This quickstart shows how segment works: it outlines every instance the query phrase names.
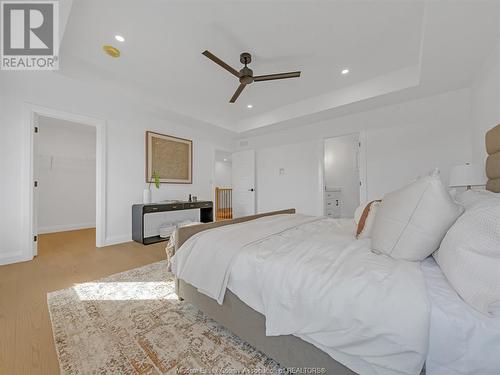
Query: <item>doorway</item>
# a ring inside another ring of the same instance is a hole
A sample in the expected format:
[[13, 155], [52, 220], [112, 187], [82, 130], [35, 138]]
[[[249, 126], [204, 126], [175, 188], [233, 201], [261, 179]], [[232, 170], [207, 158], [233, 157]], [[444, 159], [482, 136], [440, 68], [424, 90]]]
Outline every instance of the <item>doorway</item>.
[[95, 229], [96, 225], [96, 128], [92, 126], [44, 116], [39, 116], [34, 143], [34, 174], [35, 180], [34, 219], [36, 235], [84, 229]]
[[324, 143], [324, 215], [333, 218], [354, 218], [354, 212], [360, 203], [360, 192], [362, 185], [360, 176], [361, 162], [360, 164], [361, 145], [359, 133], [356, 133], [325, 139]]
[[219, 150], [215, 150], [214, 171], [214, 190], [215, 212], [214, 218], [217, 221], [233, 219], [232, 178], [232, 156], [230, 152]]
[[[27, 215], [28, 221], [26, 237], [32, 256], [36, 256], [38, 252], [38, 231], [48, 232], [78, 229], [85, 227], [95, 227], [95, 241], [96, 247], [106, 246], [105, 232], [106, 206], [105, 197], [105, 182], [106, 128], [105, 121], [85, 116], [68, 113], [41, 106], [29, 105], [28, 137], [30, 146], [30, 151], [26, 163], [27, 179], [31, 183], [27, 185], [26, 196], [29, 203]], [[83, 133], [75, 132], [74, 137], [63, 137], [63, 127], [65, 123], [67, 131], [78, 129], [92, 135], [87, 137], [89, 143], [92, 139], [93, 152], [83, 155], [80, 150], [73, 150], [71, 138], [82, 140], [75, 149], [83, 145]], [[79, 199], [88, 203], [88, 199], [76, 193], [85, 186], [89, 187], [85, 190], [92, 200], [91, 207], [85, 207], [85, 214], [87, 219], [73, 223], [71, 210], [81, 208]], [[45, 131], [44, 137], [50, 134], [60, 134], [55, 137], [63, 140], [57, 144], [40, 146], [39, 136]], [[49, 205], [45, 202], [41, 207], [40, 200], [48, 197], [51, 199], [58, 198], [58, 204]], [[93, 172], [93, 177], [89, 177], [90, 183], [81, 181], [78, 171], [87, 176], [89, 171]], [[61, 173], [69, 172], [65, 181], [61, 181]], [[40, 191], [42, 182], [46, 191]], [[40, 209], [44, 210], [40, 218]], [[68, 216], [59, 217], [61, 213]], [[77, 151], [81, 154], [71, 154]], [[60, 131], [55, 130], [59, 126]]]

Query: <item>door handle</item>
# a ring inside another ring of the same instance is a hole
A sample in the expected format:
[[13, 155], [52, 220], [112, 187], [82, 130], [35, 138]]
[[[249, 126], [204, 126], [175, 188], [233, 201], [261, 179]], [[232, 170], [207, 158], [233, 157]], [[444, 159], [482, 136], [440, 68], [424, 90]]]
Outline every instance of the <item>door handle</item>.
[[250, 189], [248, 189], [248, 191], [253, 192], [256, 190], [253, 188]]

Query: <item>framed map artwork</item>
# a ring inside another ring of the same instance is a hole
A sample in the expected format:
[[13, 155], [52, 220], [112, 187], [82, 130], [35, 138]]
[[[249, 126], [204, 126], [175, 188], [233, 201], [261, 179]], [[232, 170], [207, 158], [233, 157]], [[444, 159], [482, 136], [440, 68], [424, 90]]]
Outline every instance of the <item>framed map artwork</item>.
[[192, 142], [193, 141], [148, 131], [146, 133], [146, 182], [154, 182], [154, 173], [158, 175], [161, 183], [169, 183], [192, 184]]

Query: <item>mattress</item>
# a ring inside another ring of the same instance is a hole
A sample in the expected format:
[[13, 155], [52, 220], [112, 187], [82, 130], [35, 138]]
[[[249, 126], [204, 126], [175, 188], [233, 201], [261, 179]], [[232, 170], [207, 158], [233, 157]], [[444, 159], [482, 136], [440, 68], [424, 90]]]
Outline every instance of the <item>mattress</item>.
[[428, 295], [431, 305], [431, 313], [428, 355], [426, 361], [426, 374], [431, 375], [470, 375], [474, 374], [481, 375], [498, 375], [500, 371], [500, 318], [490, 318], [478, 312], [464, 302], [448, 282], [446, 278], [433, 258], [429, 257], [422, 262], [422, 269], [427, 285]]

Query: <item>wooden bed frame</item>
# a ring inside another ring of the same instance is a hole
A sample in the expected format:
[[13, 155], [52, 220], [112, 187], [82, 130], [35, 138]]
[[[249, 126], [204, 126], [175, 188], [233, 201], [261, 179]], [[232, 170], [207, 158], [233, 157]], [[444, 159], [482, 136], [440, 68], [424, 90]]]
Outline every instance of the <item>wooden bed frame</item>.
[[[241, 301], [235, 294], [228, 290], [226, 292], [223, 305], [219, 305], [216, 301], [198, 292], [196, 288], [181, 279], [176, 279], [176, 292], [179, 298], [192, 304], [245, 341], [275, 360], [284, 368], [316, 368], [325, 369], [328, 374], [343, 375], [351, 375], [355, 373], [335, 360], [326, 353], [309, 343], [293, 335], [265, 336], [265, 317]], [[244, 217], [235, 219], [180, 228], [178, 230], [175, 246], [176, 250], [191, 236], [202, 231], [228, 225], [240, 223], [267, 216], [283, 214], [295, 214], [295, 209], [277, 211]]]

